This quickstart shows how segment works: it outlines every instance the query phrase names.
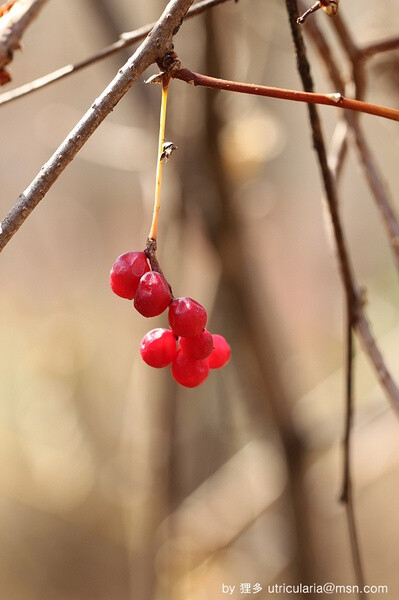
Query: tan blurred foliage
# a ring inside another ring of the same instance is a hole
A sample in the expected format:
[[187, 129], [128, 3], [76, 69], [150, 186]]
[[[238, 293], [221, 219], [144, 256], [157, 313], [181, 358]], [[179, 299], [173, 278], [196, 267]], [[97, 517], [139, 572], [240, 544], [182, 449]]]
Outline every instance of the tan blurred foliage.
[[[176, 80], [171, 85], [166, 136], [179, 147], [165, 168], [158, 256], [176, 294], [193, 296], [209, 308], [210, 328], [227, 336], [234, 351], [231, 363], [195, 391], [176, 387], [167, 371], [155, 371], [140, 362], [138, 348], [143, 333], [164, 323], [164, 317], [145, 322], [127, 302], [113, 296], [108, 287], [108, 271], [117, 254], [144, 247], [151, 216], [160, 89], [139, 82], [94, 135], [1, 255], [0, 328], [0, 589], [3, 600], [211, 600], [222, 597], [222, 583], [239, 586], [240, 582], [260, 583], [265, 590], [267, 583], [309, 580], [354, 583], [343, 508], [338, 502], [341, 473], [340, 441], [343, 429], [343, 349], [342, 294], [324, 220], [319, 173], [312, 151], [305, 106], [192, 88]], [[368, 583], [389, 585], [389, 598], [396, 599], [399, 587], [397, 568], [399, 465], [398, 425], [364, 357], [356, 361], [355, 489], [361, 545]], [[242, 0], [216, 8], [212, 19], [202, 16], [184, 24], [176, 40], [177, 51], [186, 67], [231, 79], [299, 89], [284, 3], [273, 0]], [[118, 55], [1, 109], [1, 210], [4, 214], [127, 57]], [[93, 53], [127, 31], [158, 18], [165, 1], [50, 2], [24, 37], [24, 49], [12, 62], [14, 86]], [[342, 211], [359, 280], [368, 288], [369, 313], [390, 368], [399, 377], [399, 290], [384, 230], [352, 151], [342, 177]], [[341, 0], [341, 10], [357, 41], [364, 43], [398, 33], [399, 0], [387, 2]], [[396, 123], [364, 116], [367, 136], [394, 197], [398, 196], [397, 162], [399, 139]], [[398, 107], [397, 51], [370, 61], [368, 99], [385, 105]], [[268, 403], [277, 394], [297, 436], [298, 472], [295, 477], [295, 456], [282, 450], [281, 433]], [[313, 49], [309, 49], [318, 90], [333, 92]], [[322, 108], [326, 134], [330, 138], [339, 112]], [[335, 45], [326, 14], [315, 16]], [[239, 240], [229, 224], [231, 213], [237, 221]]]

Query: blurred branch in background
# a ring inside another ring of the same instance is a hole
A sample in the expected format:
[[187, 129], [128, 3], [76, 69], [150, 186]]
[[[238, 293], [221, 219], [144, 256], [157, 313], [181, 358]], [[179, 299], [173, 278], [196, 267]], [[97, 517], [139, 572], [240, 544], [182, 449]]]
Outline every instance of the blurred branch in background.
[[42, 168], [39, 173], [24, 192], [20, 195], [15, 205], [0, 224], [0, 252], [46, 194], [62, 172], [72, 160], [98, 127], [144, 71], [148, 67], [166, 54], [170, 49], [172, 37], [177, 32], [186, 13], [193, 0], [171, 0], [146, 39], [133, 55], [125, 64], [99, 97], [94, 102], [90, 108]]
[[[378, 205], [383, 215], [397, 266], [399, 267], [399, 224], [383, 185], [374, 160], [368, 146], [357, 118], [345, 110], [344, 116], [348, 124], [349, 129], [353, 132], [361, 163], [364, 168], [365, 175], [370, 184]], [[369, 325], [363, 313], [362, 302], [358, 296], [351, 320], [360, 337], [363, 346], [370, 358], [375, 368], [376, 375], [391, 401], [394, 410], [399, 413], [399, 389], [389, 373], [372, 333]], [[307, 24], [314, 42], [333, 82], [340, 91], [345, 89], [344, 82], [326, 41], [315, 21], [310, 20]], [[354, 44], [341, 18], [338, 31], [349, 56], [358, 55], [354, 48]], [[360, 94], [364, 86], [365, 74], [355, 64], [353, 67], [354, 81], [361, 81], [357, 88]], [[332, 199], [329, 204], [338, 220], [338, 203], [333, 192]], [[349, 275], [349, 268], [344, 267], [343, 272], [348, 274], [345, 285], [348, 291], [352, 286], [350, 279], [354, 282], [354, 275]], [[325, 178], [330, 179], [330, 170], [327, 161], [323, 172]], [[347, 260], [342, 257], [348, 252], [346, 250], [341, 253], [340, 261], [342, 265]], [[338, 249], [340, 244], [339, 239], [343, 237], [341, 232], [337, 237]], [[332, 182], [327, 186], [330, 190], [336, 187]], [[343, 157], [343, 153], [338, 149], [337, 154]], [[345, 144], [345, 135], [341, 141]], [[338, 229], [342, 229], [339, 224]]]
[[[399, 223], [393, 207], [393, 202], [389, 195], [387, 188], [384, 184], [382, 175], [379, 171], [376, 160], [363, 132], [359, 119], [346, 112], [344, 115], [350, 131], [354, 139], [360, 163], [385, 225], [396, 267], [399, 274]], [[367, 80], [364, 62], [364, 54], [356, 45], [342, 16], [337, 15], [333, 22], [333, 24], [351, 67], [351, 79], [355, 86], [355, 92], [356, 98], [364, 98]], [[331, 63], [335, 62], [332, 54], [329, 49], [325, 38], [317, 28], [317, 24], [312, 23], [310, 31], [314, 31], [313, 38], [315, 42], [319, 41], [319, 51], [320, 57], [325, 63], [328, 55]], [[333, 82], [340, 89], [345, 89], [345, 83], [342, 77], [334, 78]]]
[[[194, 295], [209, 308], [209, 325], [227, 336], [234, 352], [226, 371], [212, 373], [205, 385], [190, 391], [175, 385], [168, 370], [155, 372], [140, 361], [138, 346], [148, 323], [134, 317], [131, 305], [110, 297], [107, 272], [117, 253], [143, 246], [151, 216], [155, 153], [159, 87], [142, 85], [123, 101], [52, 189], [52, 200], [34, 213], [2, 259], [0, 362], [0, 536], [0, 588], [5, 599], [18, 600], [206, 600], [222, 596], [222, 583], [236, 586], [234, 599], [241, 597], [239, 582], [259, 583], [265, 597], [268, 583], [325, 582], [351, 584], [353, 577], [345, 510], [337, 499], [341, 473], [343, 393], [341, 286], [323, 227], [318, 176], [303, 106], [240, 94], [231, 94], [170, 82], [167, 135], [179, 148], [165, 169], [160, 228], [160, 260], [177, 293]], [[398, 425], [374, 375], [375, 368], [395, 396], [399, 331], [398, 288], [385, 234], [352, 155], [353, 135], [346, 113], [321, 108], [327, 140], [334, 132], [330, 152], [334, 182], [340, 185], [339, 216], [344, 224], [356, 276], [367, 284], [373, 336], [366, 318], [356, 320], [367, 350], [356, 354], [356, 420], [348, 419], [346, 459], [355, 478], [357, 514], [368, 583], [389, 585], [389, 597], [397, 597], [396, 543], [399, 529], [397, 510], [399, 455]], [[185, 63], [200, 71], [235, 80], [272, 82], [288, 90], [298, 87], [286, 17], [279, 0], [241, 0], [184, 25], [177, 44]], [[116, 65], [101, 63], [40, 95], [30, 95], [25, 109], [11, 102], [3, 106], [1, 163], [3, 206], [66, 135], [99, 89], [103, 89]], [[101, 16], [96, 3], [50, 3], [36, 26], [29, 30], [31, 52], [18, 62], [22, 82], [61, 63], [73, 52], [86, 56], [138, 22], [148, 22], [163, 3], [101, 0]], [[311, 34], [315, 22], [322, 36], [310, 57], [321, 87], [361, 98], [368, 82], [374, 101], [396, 107], [397, 91], [392, 81], [374, 80], [360, 61], [356, 76], [352, 74], [353, 46], [345, 50], [327, 28], [336, 22], [322, 14], [310, 18], [301, 30]], [[394, 34], [399, 12], [377, 3], [363, 3], [360, 19], [354, 3], [340, 2], [340, 10], [359, 49], [373, 47], [371, 40]], [[396, 194], [396, 124], [382, 119], [355, 119]], [[369, 368], [367, 353], [373, 354], [374, 367]]]
[[[100, 56], [103, 58], [116, 55], [119, 57], [117, 66], [119, 66], [119, 60], [123, 58], [126, 62], [130, 57], [132, 52], [131, 47], [135, 41], [137, 42], [144, 38], [143, 32], [147, 28], [147, 36], [151, 29], [150, 26], [139, 28], [136, 32], [137, 37], [132, 34], [132, 41], [127, 45], [118, 46], [120, 41], [128, 41], [124, 34], [120, 34], [124, 26], [124, 21], [115, 4], [111, 6], [108, 0], [91, 0], [92, 8], [93, 13], [108, 33], [111, 39], [118, 39], [118, 42], [108, 47], [110, 53], [108, 54], [104, 48], [96, 57], [89, 57], [77, 64], [67, 66], [57, 71], [58, 76], [54, 73], [49, 75], [47, 79], [43, 77], [43, 81], [53, 82], [67, 74], [68, 68], [72, 68], [69, 73], [71, 74], [85, 67], [96, 63]], [[144, 97], [146, 103], [152, 102], [151, 106], [155, 111], [155, 103], [146, 86], [138, 86], [136, 92]], [[26, 85], [32, 85], [33, 89], [40, 89], [39, 80]], [[191, 6], [185, 18], [189, 17], [195, 7]], [[140, 31], [143, 36], [137, 35]], [[12, 90], [11, 94], [18, 91]], [[66, 74], [59, 77], [62, 73]], [[17, 88], [21, 91], [21, 88]]]
[[[338, 261], [343, 282], [345, 298], [345, 330], [347, 334], [345, 338], [346, 347], [345, 374], [345, 398], [346, 408], [344, 446], [344, 481], [341, 499], [345, 503], [354, 570], [359, 590], [359, 598], [367, 597], [363, 591], [366, 582], [360, 548], [359, 537], [356, 522], [352, 482], [351, 435], [353, 424], [354, 409], [353, 386], [354, 373], [353, 366], [353, 332], [359, 319], [365, 320], [362, 310], [359, 290], [355, 278], [348, 247], [345, 237], [339, 211], [339, 200], [337, 187], [328, 164], [327, 153], [320, 117], [316, 106], [308, 104], [309, 121], [312, 133], [313, 144], [319, 164], [325, 194], [335, 240]], [[313, 91], [314, 87], [312, 78], [311, 69], [301, 31], [298, 25], [299, 14], [297, 0], [286, 0], [287, 11], [297, 58], [297, 67], [305, 91]], [[399, 404], [395, 403], [394, 407], [399, 411]]]
[[[8, 103], [14, 100], [62, 79], [112, 55], [130, 47], [131, 45], [144, 39], [151, 31], [155, 25], [155, 22], [130, 32], [122, 33], [117, 41], [91, 56], [77, 63], [68, 65], [15, 89], [0, 95], [0, 106]], [[202, 0], [190, 8], [185, 18], [188, 18], [196, 16], [207, 10], [230, 0]], [[105, 8], [101, 9], [102, 15], [106, 16], [110, 14], [114, 15], [114, 8], [107, 9], [107, 3], [101, 3]], [[114, 29], [114, 18], [110, 22]]]
[[[227, 332], [235, 323], [235, 336], [242, 341], [237, 351], [243, 354], [236, 357], [237, 364], [249, 363], [244, 350], [249, 347], [252, 364], [251, 370], [239, 370], [238, 374], [245, 388], [249, 390], [249, 416], [258, 424], [260, 437], [267, 436], [271, 423], [276, 429], [287, 474], [285, 498], [288, 521], [291, 527], [292, 557], [296, 581], [312, 581], [316, 575], [309, 521], [308, 493], [304, 479], [305, 449], [292, 420], [292, 404], [281, 378], [278, 358], [284, 336], [279, 330], [273, 315], [274, 311], [267, 293], [263, 292], [261, 302], [257, 290], [256, 273], [251, 265], [251, 260], [242, 236], [242, 226], [233, 201], [234, 195], [231, 181], [221, 157], [218, 140], [224, 124], [217, 107], [217, 94], [211, 93], [206, 95], [206, 118], [203, 145], [206, 150], [205, 179], [209, 188], [208, 194], [214, 203], [212, 220], [207, 223], [208, 235], [220, 258], [222, 269], [217, 301], [224, 328]], [[206, 16], [207, 41], [206, 46], [206, 71], [224, 72], [223, 57], [220, 51], [213, 14], [209, 12]], [[204, 216], [212, 214], [206, 211]]]

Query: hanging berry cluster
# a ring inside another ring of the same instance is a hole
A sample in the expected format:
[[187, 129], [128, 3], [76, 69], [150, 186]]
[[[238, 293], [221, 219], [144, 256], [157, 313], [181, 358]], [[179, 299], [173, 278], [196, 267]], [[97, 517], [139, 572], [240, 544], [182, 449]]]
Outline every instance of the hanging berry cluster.
[[163, 274], [156, 256], [158, 219], [160, 207], [160, 198], [163, 161], [169, 157], [175, 146], [164, 141], [169, 77], [161, 73], [162, 89], [158, 150], [153, 217], [145, 251], [128, 252], [118, 257], [112, 267], [110, 275], [110, 286], [114, 293], [121, 297], [134, 301], [134, 306], [139, 313], [146, 317], [152, 317], [162, 314], [167, 308], [170, 329], [158, 328], [150, 330], [141, 341], [140, 350], [142, 359], [151, 367], [160, 368], [171, 365], [172, 376], [180, 384], [186, 387], [193, 388], [203, 383], [208, 376], [210, 369], [222, 368], [230, 359], [231, 349], [223, 336], [212, 334], [206, 330], [207, 312], [201, 304], [189, 297], [174, 298], [169, 284]]
[[114, 293], [120, 297], [134, 301], [134, 306], [139, 313], [146, 317], [152, 317], [162, 314], [168, 307], [168, 318], [170, 329], [158, 328], [153, 329], [144, 336], [140, 345], [141, 358], [151, 367], [160, 368], [171, 365], [172, 376], [181, 385], [191, 388], [200, 385], [208, 376], [210, 369], [222, 368], [228, 362], [231, 352], [230, 347], [223, 336], [212, 334], [206, 330], [207, 312], [201, 304], [189, 297], [173, 298], [170, 286], [161, 272], [152, 269], [146, 253], [136, 251], [123, 254], [117, 258], [110, 271], [110, 286]]

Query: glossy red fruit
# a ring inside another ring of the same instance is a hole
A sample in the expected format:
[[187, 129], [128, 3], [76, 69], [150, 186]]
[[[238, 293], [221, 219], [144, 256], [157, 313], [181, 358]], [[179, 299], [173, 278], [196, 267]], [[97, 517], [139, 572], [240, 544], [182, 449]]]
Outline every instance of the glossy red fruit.
[[128, 252], [118, 257], [111, 268], [110, 275], [110, 287], [115, 294], [123, 298], [129, 299], [133, 299], [141, 277], [145, 273], [150, 269], [146, 256], [144, 252]]
[[205, 381], [209, 373], [209, 366], [207, 360], [194, 360], [188, 357], [179, 349], [172, 364], [171, 370], [173, 378], [181, 385], [190, 388], [196, 387]]
[[171, 301], [172, 297], [169, 285], [163, 276], [159, 273], [155, 271], [150, 271], [141, 276], [134, 299], [134, 306], [139, 313], [146, 317], [151, 317], [159, 315], [167, 308]]
[[223, 367], [229, 361], [231, 354], [231, 349], [225, 338], [223, 336], [216, 334], [212, 335], [213, 340], [213, 344], [214, 348], [207, 360], [208, 364], [211, 369], [217, 369]]
[[205, 328], [207, 320], [207, 314], [205, 308], [200, 304], [191, 298], [187, 297], [181, 297], [174, 299], [170, 306], [168, 316], [170, 326], [175, 334], [182, 337], [193, 337], [200, 334]]
[[165, 367], [173, 361], [177, 353], [177, 345], [175, 336], [171, 330], [162, 328], [157, 328], [148, 332], [143, 338], [140, 345], [140, 351], [142, 359], [151, 367], [160, 368]]
[[213, 340], [212, 336], [209, 331], [205, 330], [197, 335], [193, 337], [180, 337], [179, 342], [181, 351], [187, 356], [195, 360], [202, 360], [207, 358], [211, 353], [213, 349]]

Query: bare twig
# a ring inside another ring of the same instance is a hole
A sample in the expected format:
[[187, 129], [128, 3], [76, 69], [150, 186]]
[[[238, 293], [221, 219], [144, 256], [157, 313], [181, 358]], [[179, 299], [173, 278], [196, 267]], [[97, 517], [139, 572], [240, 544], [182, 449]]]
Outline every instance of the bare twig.
[[178, 69], [172, 73], [173, 77], [194, 85], [261, 96], [293, 101], [302, 102], [309, 104], [318, 104], [331, 106], [374, 115], [384, 117], [392, 120], [399, 121], [399, 110], [372, 104], [344, 97], [341, 93], [322, 94], [318, 93], [297, 91], [274, 87], [265, 86], [225, 80], [193, 72], [187, 69]]
[[[340, 499], [345, 505], [346, 515], [354, 566], [358, 576], [358, 580], [364, 583], [363, 571], [360, 553], [360, 549], [356, 525], [352, 487], [351, 456], [351, 435], [353, 423], [354, 406], [353, 399], [353, 328], [358, 326], [358, 332], [366, 325], [367, 332], [364, 338], [368, 338], [370, 333], [364, 320], [360, 319], [352, 323], [347, 310], [346, 343], [346, 393], [345, 430], [343, 440], [343, 466], [342, 485]], [[344, 89], [344, 83], [333, 55], [325, 38], [319, 29], [315, 21], [311, 21], [308, 30], [321, 58], [324, 62], [333, 83], [340, 89]], [[352, 128], [361, 133], [359, 121], [355, 119], [353, 114], [345, 112], [345, 123], [341, 123], [342, 135], [338, 143], [337, 153], [344, 152], [347, 146], [346, 142], [348, 130]], [[343, 44], [348, 54], [352, 60], [357, 60], [356, 51], [350, 38], [346, 37]], [[358, 79], [361, 83], [361, 91], [356, 85], [356, 94], [363, 93], [365, 79], [362, 70], [353, 68], [353, 73], [358, 72]], [[382, 361], [384, 373], [386, 368], [378, 351], [373, 359], [378, 375], [380, 374], [381, 361]], [[368, 354], [375, 348], [375, 340], [371, 338], [371, 343], [368, 347]], [[342, 167], [343, 161], [337, 157], [336, 165], [337, 171]]]
[[347, 154], [348, 146], [348, 127], [345, 119], [340, 119], [336, 125], [331, 140], [328, 161], [329, 167], [336, 182], [338, 184]]
[[4, 247], [48, 191], [62, 172], [93, 133], [146, 68], [163, 57], [172, 48], [171, 43], [172, 37], [177, 31], [185, 14], [194, 0], [171, 0], [166, 7], [150, 34], [133, 55], [119, 71], [115, 77], [57, 149], [53, 155], [41, 169], [39, 173], [28, 187], [19, 197], [16, 204], [2, 222], [0, 228], [0, 251]]
[[366, 45], [359, 49], [360, 54], [363, 59], [368, 59], [376, 54], [385, 52], [395, 50], [399, 48], [399, 37], [395, 36], [387, 39], [374, 42]]
[[349, 59], [352, 70], [352, 79], [355, 85], [356, 93], [356, 98], [363, 99], [365, 92], [365, 75], [362, 58], [359, 50], [353, 39], [351, 34], [344, 20], [341, 15], [337, 15], [336, 18], [331, 21], [332, 25], [343, 48]]
[[[364, 171], [365, 176], [381, 214], [386, 228], [397, 270], [399, 271], [399, 222], [394, 210], [392, 202], [384, 185], [382, 176], [375, 161], [371, 150], [368, 144], [359, 121], [352, 112], [345, 111], [344, 115], [348, 128], [354, 137], [359, 159]], [[332, 82], [339, 90], [344, 90], [344, 82], [337, 65], [333, 54], [325, 37], [314, 20], [308, 23], [307, 30], [319, 53], [320, 58], [325, 64]], [[357, 73], [356, 95], [361, 95], [365, 87], [365, 77], [363, 65], [359, 59], [359, 53], [344, 22], [342, 16], [338, 19], [334, 19], [335, 28], [342, 45], [353, 65], [353, 74]], [[338, 148], [335, 153], [339, 152]]]
[[[0, 106], [8, 103], [31, 93], [81, 70], [110, 56], [144, 39], [149, 33], [154, 26], [154, 23], [144, 26], [134, 31], [122, 33], [118, 40], [100, 51], [74, 64], [70, 64], [63, 67], [3, 94], [0, 95]], [[230, 0], [203, 0], [190, 8], [185, 18], [197, 16], [205, 11]]]
[[[310, 19], [307, 24], [305, 31], [311, 38], [317, 49], [321, 55], [322, 61], [329, 77], [338, 92], [345, 95], [345, 83], [341, 75], [341, 70], [334, 59], [334, 55], [321, 32], [317, 24], [317, 19]], [[344, 119], [337, 121], [336, 129], [333, 134], [329, 156], [329, 165], [336, 181], [339, 179], [347, 155], [348, 143], [348, 128]], [[299, 0], [299, 9], [303, 11], [306, 5], [304, 0]], [[355, 97], [359, 100], [364, 99], [357, 94]]]
[[17, 0], [8, 11], [1, 16], [0, 23], [0, 68], [4, 67], [12, 60], [13, 52], [21, 47], [21, 39], [26, 29], [36, 16], [47, 0]]
[[[347, 426], [345, 439], [346, 443], [346, 459], [345, 466], [346, 470], [345, 503], [349, 529], [353, 562], [356, 577], [360, 590], [359, 596], [364, 597], [363, 592], [365, 581], [355, 520], [353, 500], [351, 490], [350, 458], [349, 449], [353, 410], [353, 391], [352, 387], [353, 375], [352, 340], [352, 331], [359, 317], [359, 312], [361, 305], [358, 288], [356, 284], [342, 227], [338, 207], [338, 196], [336, 186], [327, 162], [327, 155], [317, 107], [308, 105], [310, 123], [313, 137], [313, 143], [318, 159], [335, 239], [344, 287], [346, 302], [347, 340], [346, 385]], [[297, 66], [304, 88], [310, 91], [314, 88], [305, 47], [301, 33], [297, 25], [298, 9], [296, 0], [286, 0], [287, 9], [294, 43], [297, 55]]]
[[343, 442], [344, 451], [343, 470], [343, 481], [340, 499], [343, 503], [347, 503], [351, 495], [351, 484], [352, 480], [351, 475], [351, 436], [353, 421], [354, 410], [353, 395], [353, 359], [354, 355], [353, 348], [353, 323], [347, 318], [346, 329], [346, 359], [345, 363], [346, 379], [345, 400], [346, 400], [345, 430]]
[[[208, 210], [203, 199], [200, 203], [208, 226], [208, 235], [218, 252], [222, 267], [219, 293], [221, 297], [218, 303], [227, 328], [234, 323], [239, 338], [248, 341], [253, 350], [255, 359], [250, 369], [238, 369], [238, 376], [249, 389], [247, 409], [259, 425], [263, 436], [272, 422], [274, 422], [280, 441], [288, 476], [283, 505], [289, 506], [289, 520], [292, 530], [293, 560], [297, 582], [314, 582], [315, 566], [315, 557], [310, 531], [310, 504], [305, 475], [306, 455], [306, 446], [298, 433], [291, 409], [291, 401], [279, 368], [279, 352], [282, 336], [275, 319], [266, 286], [263, 290], [261, 302], [251, 275], [251, 258], [244, 238], [241, 220], [234, 198], [231, 178], [222, 159], [218, 142], [219, 134], [223, 127], [223, 117], [217, 109], [217, 94], [207, 94], [205, 102], [205, 122], [204, 139], [207, 184], [211, 197], [215, 190], [216, 207], [212, 199], [212, 212]], [[206, 60], [207, 69], [214, 68], [219, 72], [223, 70], [223, 57], [217, 42], [214, 19], [216, 15], [212, 12], [206, 15], [207, 29]], [[244, 341], [238, 361], [246, 356]]]
[[[345, 431], [343, 441], [343, 478], [340, 499], [345, 505], [348, 530], [352, 552], [354, 568], [359, 586], [363, 590], [365, 581], [360, 550], [353, 497], [352, 458], [352, 432], [354, 412], [353, 384], [354, 382], [353, 364], [354, 352], [354, 343], [353, 334], [354, 324], [350, 319], [351, 316], [347, 310], [346, 337], [346, 363], [345, 368], [346, 376], [345, 405], [346, 403], [345, 426]], [[358, 593], [361, 598], [366, 596], [362, 591]]]
[[[399, 389], [385, 366], [384, 361], [373, 336], [371, 329], [363, 310], [360, 300], [361, 296], [348, 261], [348, 255], [346, 243], [343, 238], [342, 230], [339, 219], [337, 208], [335, 210], [339, 225], [341, 250], [342, 256], [345, 256], [344, 262], [340, 261], [341, 271], [347, 273], [343, 278], [356, 301], [356, 312], [357, 316], [355, 320], [356, 330], [359, 336], [365, 351], [368, 355], [375, 369], [379, 381], [391, 402], [394, 411], [399, 415]], [[205, 85], [211, 83], [210, 87], [215, 87], [232, 91], [233, 87], [238, 85], [239, 89], [250, 90], [248, 93], [257, 93], [261, 86], [252, 86], [249, 84], [238, 84], [235, 82], [227, 82], [202, 75], [196, 74], [186, 69], [181, 69], [173, 72], [172, 76], [189, 82], [193, 82], [200, 86], [203, 80]], [[327, 163], [324, 168], [330, 173]], [[334, 189], [334, 198], [336, 194], [334, 183], [333, 185]], [[274, 90], [277, 88], [266, 88], [269, 90]], [[331, 174], [327, 176], [332, 179]], [[293, 92], [296, 94], [301, 92]]]
[[[389, 197], [383, 182], [383, 178], [380, 173], [372, 152], [368, 144], [360, 124], [358, 120], [353, 118], [352, 114], [346, 113], [345, 117], [354, 138], [360, 162], [363, 167], [364, 174], [380, 211], [387, 231], [397, 270], [399, 271], [399, 222], [394, 210], [392, 202]], [[357, 47], [343, 18], [340, 17], [334, 20], [334, 27], [341, 43], [351, 62], [353, 77], [355, 84], [357, 97], [362, 97], [365, 89], [366, 77], [361, 52]], [[324, 48], [327, 45], [325, 41]], [[323, 51], [319, 54], [323, 55]]]
[[[314, 147], [316, 151], [326, 195], [337, 248], [340, 269], [344, 285], [344, 290], [349, 304], [352, 308], [352, 313], [357, 315], [357, 308], [360, 304], [360, 293], [355, 281], [338, 210], [338, 198], [335, 184], [328, 166], [327, 157], [321, 125], [316, 106], [308, 103], [308, 108], [312, 132]], [[287, 9], [290, 19], [291, 28], [297, 55], [297, 64], [304, 88], [308, 90], [313, 88], [313, 82], [302, 36], [296, 22], [298, 15], [296, 0], [286, 0]]]

